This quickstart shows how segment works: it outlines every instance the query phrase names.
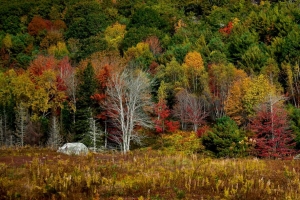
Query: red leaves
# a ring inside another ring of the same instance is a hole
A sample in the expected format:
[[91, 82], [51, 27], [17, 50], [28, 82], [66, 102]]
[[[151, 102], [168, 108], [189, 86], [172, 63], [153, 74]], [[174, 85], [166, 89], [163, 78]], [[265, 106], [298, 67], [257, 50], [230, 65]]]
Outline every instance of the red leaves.
[[224, 27], [220, 29], [219, 28], [219, 32], [225, 35], [229, 35], [231, 33], [233, 26], [233, 22], [231, 21], [229, 22], [228, 22], [227, 26]]
[[39, 32], [45, 30], [50, 30], [52, 26], [52, 22], [50, 20], [46, 20], [39, 16], [34, 16], [31, 22], [30, 22], [28, 26], [28, 30], [29, 34], [35, 36], [36, 34], [37, 36]]
[[287, 113], [281, 105], [275, 104], [271, 106], [267, 104], [264, 104], [251, 121], [250, 126], [250, 130], [255, 133], [254, 139], [256, 142], [256, 146], [255, 148], [257, 152], [258, 156], [272, 158], [280, 158], [289, 156], [294, 153], [293, 146], [295, 145], [293, 142], [293, 137], [290, 130], [288, 126]]
[[102, 90], [105, 90], [107, 86], [108, 80], [111, 76], [112, 72], [112, 67], [109, 65], [105, 65], [101, 70], [100, 68], [98, 75], [97, 73], [96, 77], [100, 84]]
[[52, 56], [48, 57], [40, 55], [34, 60], [33, 60], [28, 69], [31, 76], [38, 76], [42, 75], [44, 71], [52, 69], [54, 69], [56, 65], [56, 59], [53, 57]]
[[166, 102], [167, 101], [161, 100], [155, 105], [154, 111], [157, 116], [157, 119], [154, 121], [155, 125], [156, 132], [159, 133], [169, 132], [173, 132], [179, 128], [179, 122], [176, 122], [168, 120], [167, 119], [170, 115], [171, 112], [169, 108], [167, 107]]
[[61, 20], [55, 20], [53, 23], [49, 20], [43, 19], [42, 17], [38, 16], [34, 16], [31, 22], [29, 23], [28, 28], [28, 33], [33, 36], [34, 36], [38, 35], [40, 31], [47, 30], [47, 31], [51, 30], [55, 30], [66, 29], [66, 23]]

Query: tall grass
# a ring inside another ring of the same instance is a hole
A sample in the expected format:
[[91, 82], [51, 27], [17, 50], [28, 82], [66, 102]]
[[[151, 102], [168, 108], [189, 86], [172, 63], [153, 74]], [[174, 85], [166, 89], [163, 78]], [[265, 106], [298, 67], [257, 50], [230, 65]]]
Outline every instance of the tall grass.
[[[106, 154], [90, 154], [86, 156], [68, 156], [44, 149], [22, 148], [24, 149], [0, 149], [0, 157], [0, 195], [1, 199], [140, 199], [246, 199], [300, 199], [300, 163], [295, 160], [270, 160], [246, 159], [216, 159], [206, 158], [196, 154], [188, 155], [179, 152], [171, 153], [150, 150], [130, 152], [126, 155], [116, 153]], [[15, 162], [21, 158], [27, 159], [24, 164]], [[12, 158], [2, 162], [7, 157]]]

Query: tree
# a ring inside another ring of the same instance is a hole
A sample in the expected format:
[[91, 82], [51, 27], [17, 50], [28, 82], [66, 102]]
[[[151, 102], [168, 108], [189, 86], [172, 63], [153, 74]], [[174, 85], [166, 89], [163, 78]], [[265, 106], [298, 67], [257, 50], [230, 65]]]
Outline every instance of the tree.
[[291, 101], [295, 107], [300, 108], [300, 70], [299, 65], [291, 66], [288, 62], [287, 64], [283, 64], [283, 69], [286, 75], [287, 91]]
[[139, 127], [143, 127], [148, 128], [152, 127], [151, 121], [145, 112], [148, 109], [152, 106], [150, 90], [149, 89], [150, 83], [148, 79], [144, 73], [140, 71], [133, 71], [125, 70], [119, 74], [114, 74], [111, 78], [107, 88], [107, 100], [105, 105], [104, 105], [108, 113], [111, 118], [112, 122], [117, 129], [118, 133], [110, 136], [120, 147], [122, 152], [125, 153], [129, 151], [131, 142], [132, 141], [139, 143], [141, 143], [142, 135], [140, 135], [135, 131]]
[[204, 65], [202, 57], [200, 53], [193, 51], [195, 52], [189, 52], [185, 57], [183, 66], [185, 70], [186, 82], [187, 82], [186, 87], [187, 88], [194, 93], [198, 93], [197, 94], [201, 93], [204, 89], [205, 87], [203, 83], [201, 82], [204, 78], [205, 74]]
[[48, 20], [46, 20], [39, 16], [34, 16], [32, 20], [28, 25], [28, 31], [30, 35], [34, 35], [34, 36], [39, 34], [40, 31], [46, 30], [50, 30], [51, 26], [52, 26], [52, 22]]
[[228, 95], [229, 91], [230, 88], [234, 80], [235, 76], [236, 68], [231, 64], [214, 64], [210, 66], [209, 67], [208, 71], [209, 75], [209, 86], [212, 97], [212, 101], [213, 107], [214, 117], [219, 118], [223, 116], [225, 116], [225, 111], [224, 109], [225, 101]]
[[28, 112], [26, 108], [21, 104], [19, 105], [18, 106], [16, 112], [16, 132], [14, 134], [18, 139], [20, 143], [20, 146], [23, 147], [25, 145], [24, 140], [26, 136], [26, 130], [29, 119], [28, 116]]
[[184, 130], [186, 128], [185, 124], [191, 124], [193, 127], [194, 132], [197, 132], [199, 126], [200, 126], [206, 123], [204, 118], [208, 117], [209, 113], [209, 104], [203, 96], [199, 97], [193, 94], [188, 93], [186, 90], [181, 90], [176, 96], [177, 103], [175, 105], [173, 110], [174, 116], [178, 117], [181, 121], [182, 127]]
[[224, 103], [224, 107], [226, 114], [234, 120], [238, 125], [242, 125], [246, 123], [250, 117], [254, 115], [256, 106], [264, 102], [268, 95], [276, 94], [277, 90], [275, 86], [270, 83], [267, 77], [262, 74], [256, 77], [250, 78], [245, 74], [241, 73], [239, 78], [235, 80], [229, 90], [228, 95]]
[[62, 145], [63, 141], [63, 139], [61, 135], [60, 134], [60, 126], [56, 116], [54, 115], [53, 114], [51, 121], [50, 128], [49, 137], [47, 141], [47, 146], [51, 148], [56, 149]]
[[88, 63], [87, 67], [85, 67], [82, 73], [79, 78], [79, 82], [78, 86], [76, 108], [77, 106], [76, 115], [75, 127], [76, 133], [75, 140], [78, 141], [84, 139], [89, 130], [89, 121], [88, 123], [89, 118], [93, 116], [93, 109], [94, 101], [91, 97], [96, 93], [97, 85], [94, 69], [91, 64], [92, 63]]
[[225, 117], [219, 118], [216, 120], [216, 124], [213, 126], [212, 130], [210, 130], [205, 133], [204, 134], [202, 138], [202, 142], [206, 149], [212, 152], [218, 157], [234, 157], [239, 156], [244, 154], [246, 150], [246, 144], [242, 141], [246, 140], [245, 135], [238, 127], [236, 123], [227, 116], [223, 116]]
[[224, 103], [224, 108], [226, 115], [230, 117], [232, 119], [239, 125], [245, 123], [247, 117], [247, 113], [245, 109], [243, 99], [248, 88], [251, 80], [249, 77], [245, 77], [244, 79], [240, 79], [234, 82], [230, 88], [229, 91], [226, 101]]
[[118, 23], [118, 22], [112, 25], [113, 26], [108, 26], [104, 32], [106, 42], [107, 42], [109, 48], [110, 48], [113, 50], [118, 50], [122, 41], [124, 38], [126, 31], [126, 26]]
[[100, 139], [101, 133], [99, 129], [96, 125], [96, 120], [92, 118], [90, 118], [89, 121], [89, 134], [90, 138], [93, 151], [96, 152], [98, 143], [99, 143], [101, 138]]
[[293, 148], [296, 144], [293, 142], [294, 138], [290, 131], [289, 126], [287, 112], [283, 106], [283, 102], [284, 98], [280, 96], [271, 96], [270, 94], [266, 101], [260, 105], [257, 109], [256, 115], [250, 120], [250, 124], [249, 126], [250, 130], [256, 134], [252, 137], [255, 139], [256, 143], [255, 149], [258, 156], [262, 157], [273, 158], [281, 158], [291, 156], [295, 151]]
[[174, 121], [168, 120], [168, 119], [170, 116], [171, 112], [167, 105], [165, 100], [161, 99], [158, 103], [154, 105], [154, 109], [156, 116], [157, 114], [157, 119], [154, 121], [155, 125], [156, 132], [158, 133], [173, 132], [179, 128], [179, 123]]

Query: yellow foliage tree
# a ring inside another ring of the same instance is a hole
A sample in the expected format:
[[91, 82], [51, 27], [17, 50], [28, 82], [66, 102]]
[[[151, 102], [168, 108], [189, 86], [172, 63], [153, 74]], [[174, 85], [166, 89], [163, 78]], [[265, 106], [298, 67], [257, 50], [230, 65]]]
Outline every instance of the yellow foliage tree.
[[141, 42], [139, 43], [134, 47], [129, 48], [125, 53], [125, 57], [126, 57], [130, 59], [132, 58], [136, 58], [140, 56], [144, 56], [149, 54], [152, 55], [152, 52], [151, 54], [150, 48], [148, 43]]
[[242, 79], [237, 79], [230, 88], [228, 96], [225, 102], [225, 111], [227, 115], [237, 122], [238, 125], [242, 124], [246, 121], [247, 117], [253, 116], [256, 106], [257, 106], [265, 101], [270, 96], [275, 95], [277, 91], [275, 86], [270, 83], [267, 77], [263, 75], [259, 75], [258, 77], [250, 78], [249, 77]]
[[12, 93], [16, 102], [17, 106], [21, 106], [24, 108], [28, 109], [31, 105], [33, 98], [35, 90], [36, 89], [34, 84], [31, 80], [29, 74], [30, 73], [22, 73], [16, 77], [11, 81]]
[[266, 76], [262, 75], [258, 75], [260, 76], [253, 78], [249, 84], [247, 89], [243, 98], [243, 102], [246, 110], [249, 115], [252, 115], [254, 112], [254, 108], [259, 104], [264, 102], [269, 95], [274, 95], [276, 94], [276, 90], [275, 86], [271, 84]]
[[185, 71], [184, 73], [187, 81], [186, 82], [186, 87], [190, 89], [193, 93], [198, 93], [202, 91], [199, 91], [204, 89], [202, 88], [201, 87], [201, 76], [205, 73], [203, 60], [201, 54], [195, 51], [191, 52], [189, 52], [185, 57], [183, 65]]
[[55, 45], [51, 45], [48, 49], [48, 51], [47, 49], [49, 55], [52, 55], [56, 57], [57, 58], [61, 58], [70, 54], [66, 46], [65, 42], [57, 42], [57, 44]]
[[124, 36], [126, 32], [126, 26], [118, 23], [118, 22], [111, 26], [107, 27], [104, 33], [105, 39], [110, 49], [114, 50], [118, 50], [119, 47], [121, 43], [124, 38]]
[[247, 78], [243, 79], [239, 79], [234, 82], [229, 91], [228, 97], [227, 98], [224, 104], [225, 113], [239, 125], [241, 125], [245, 120], [246, 114], [243, 101], [243, 98], [251, 80], [248, 76]]
[[6, 34], [6, 35], [3, 39], [2, 41], [4, 48], [9, 49], [12, 47], [12, 39], [10, 34]]

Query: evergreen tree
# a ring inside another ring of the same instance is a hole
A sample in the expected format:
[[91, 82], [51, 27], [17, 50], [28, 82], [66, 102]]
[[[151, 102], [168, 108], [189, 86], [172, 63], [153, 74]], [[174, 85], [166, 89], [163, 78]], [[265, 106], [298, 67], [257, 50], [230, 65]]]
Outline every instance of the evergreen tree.
[[94, 109], [93, 105], [94, 103], [92, 99], [91, 100], [91, 96], [95, 94], [97, 86], [96, 78], [95, 77], [95, 72], [90, 62], [84, 70], [81, 77], [79, 77], [80, 82], [78, 88], [78, 93], [77, 95], [78, 97], [76, 115], [75, 130], [76, 134], [75, 135], [75, 140], [78, 141], [82, 141], [86, 135], [89, 131], [89, 118], [92, 117]]

